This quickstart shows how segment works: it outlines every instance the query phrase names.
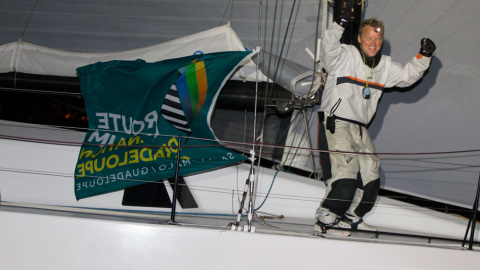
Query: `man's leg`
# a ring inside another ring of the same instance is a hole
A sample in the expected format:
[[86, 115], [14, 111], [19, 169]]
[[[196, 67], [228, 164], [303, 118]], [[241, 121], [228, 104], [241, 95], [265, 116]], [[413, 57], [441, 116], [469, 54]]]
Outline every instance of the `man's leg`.
[[352, 229], [375, 230], [377, 229], [363, 222], [363, 218], [374, 206], [380, 186], [379, 171], [380, 165], [380, 161], [378, 157], [375, 153], [375, 148], [365, 128], [362, 127], [363, 131], [362, 132], [361, 140], [359, 144], [361, 146], [359, 152], [368, 153], [373, 153], [359, 156], [360, 172], [357, 178], [357, 183], [358, 185], [352, 203], [346, 213], [344, 221], [348, 223]]
[[[331, 166], [331, 178], [326, 180], [327, 189], [324, 199], [320, 206], [317, 210], [315, 215], [316, 219], [325, 224], [331, 224], [336, 223], [339, 218], [343, 216], [351, 204], [357, 187], [356, 178], [359, 168], [359, 162], [356, 155], [341, 153], [330, 153], [329, 158]], [[322, 129], [325, 133], [329, 151], [350, 152], [355, 152], [354, 146], [355, 144], [351, 136], [352, 126], [354, 130], [358, 131], [358, 126], [350, 123], [337, 120], [334, 134], [328, 130]]]

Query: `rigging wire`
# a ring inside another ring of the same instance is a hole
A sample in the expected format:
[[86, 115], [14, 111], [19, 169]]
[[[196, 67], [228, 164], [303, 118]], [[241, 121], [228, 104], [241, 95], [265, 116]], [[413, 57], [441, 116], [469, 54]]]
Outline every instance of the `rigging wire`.
[[[270, 191], [273, 185], [275, 178], [274, 176], [274, 178], [269, 191], [265, 197], [264, 201], [260, 207], [254, 210], [258, 210], [265, 202], [269, 194], [271, 198], [294, 200], [296, 200], [307, 201], [313, 199], [303, 196], [293, 196], [292, 198], [292, 195], [273, 194], [270, 195]], [[191, 187], [196, 190], [223, 193], [230, 193], [230, 190], [228, 190], [222, 191], [221, 189], [217, 189], [217, 191], [213, 190], [217, 188], [210, 187]], [[34, 174], [51, 175], [66, 177], [73, 177], [73, 175], [67, 174], [59, 174], [44, 172], [36, 172], [28, 171], [24, 170], [23, 172], [28, 173]], [[137, 180], [125, 179], [117, 179], [120, 180], [130, 181], [143, 182], [150, 182], [148, 181]], [[4, 169], [0, 169], [0, 170], [7, 171], [15, 171], [10, 169], [8, 169], [2, 168]], [[21, 170], [16, 170], [16, 172], [21, 172], [23, 171]], [[257, 194], [257, 196], [261, 196], [263, 194]], [[395, 199], [400, 199], [403, 197], [398, 197]], [[277, 175], [279, 171], [275, 174], [275, 176]], [[239, 192], [237, 189], [237, 194], [239, 194]]]
[[[292, 16], [295, 5], [294, 1], [291, 11], [289, 20], [287, 26], [287, 28], [283, 42], [279, 60], [277, 61], [275, 73], [273, 79], [275, 82], [278, 71], [279, 65], [280, 67], [281, 55], [283, 54], [283, 50], [287, 38], [289, 26], [290, 26]], [[277, 5], [277, 0], [275, 3], [275, 9], [273, 27], [271, 42], [269, 63], [268, 64], [268, 69], [267, 74], [270, 74], [271, 59], [272, 53], [272, 49], [274, 37], [276, 17]], [[307, 95], [307, 99], [305, 100], [305, 104], [307, 103], [308, 97], [312, 91], [315, 79], [316, 67], [316, 62], [314, 58], [313, 74], [309, 92]], [[315, 41], [318, 42], [318, 27], [320, 16], [321, 4], [319, 3], [317, 14], [316, 32], [316, 36]], [[273, 90], [273, 83], [270, 91], [268, 91], [268, 82], [266, 83], [267, 91], [265, 91], [265, 102], [264, 107], [267, 108], [268, 93], [272, 94]], [[265, 113], [262, 124], [262, 135], [263, 137], [263, 132], [265, 125], [266, 117]], [[315, 169], [315, 165], [312, 153], [310, 157], [312, 164], [312, 168]], [[317, 53], [317, 45], [315, 45], [315, 56]], [[308, 143], [311, 149], [311, 142], [308, 138]], [[306, 124], [306, 128], [308, 133], [308, 124]], [[292, 94], [292, 101], [294, 98], [294, 94]], [[287, 160], [289, 155], [286, 156], [285, 161]], [[306, 123], [310, 121], [305, 119]], [[305, 114], [302, 115], [305, 117]], [[306, 135], [309, 137], [309, 134]], [[289, 124], [292, 125], [293, 123]], [[303, 136], [302, 139], [303, 142]], [[274, 153], [271, 154], [274, 155]]]
[[[280, 65], [281, 57], [282, 57], [289, 30], [291, 23], [292, 18], [293, 16], [293, 12], [295, 8], [296, 2], [296, 0], [294, 0], [292, 4], [292, 9], [291, 7], [289, 18], [287, 23], [287, 27], [285, 31], [285, 34], [283, 39], [282, 44], [275, 69], [274, 75], [272, 79], [272, 81], [276, 82], [276, 76], [277, 76]], [[273, 83], [270, 90], [270, 95], [272, 94], [273, 90]]]
[[[310, 117], [307, 120], [306, 112], [305, 114], [306, 109], [302, 110], [302, 113], [304, 121], [305, 129], [304, 134], [302, 138], [302, 141], [305, 137], [305, 133], [306, 135], [306, 139], [310, 148], [312, 148], [310, 136], [309, 132], [310, 130], [309, 125], [308, 125]], [[315, 171], [315, 163], [313, 157], [313, 153], [311, 150], [309, 153], [309, 156], [311, 160], [312, 166], [312, 170]], [[311, 113], [309, 116], [310, 116], [313, 114]], [[296, 152], [297, 153], [298, 149]], [[292, 161], [293, 163], [293, 158]]]
[[78, 111], [86, 113], [86, 110], [84, 108], [80, 108], [70, 104], [66, 102], [64, 102], [58, 99], [53, 97], [47, 96], [47, 98], [53, 101], [59, 103], [57, 104], [62, 104], [75, 110]]
[[22, 40], [26, 31], [27, 28], [29, 24], [34, 11], [38, 2], [38, 0], [36, 0], [31, 10], [28, 18], [26, 23], [25, 24], [24, 28], [19, 38], [19, 40]]
[[[308, 145], [309, 145], [308, 149], [310, 160], [311, 158], [313, 172], [315, 172], [315, 164], [313, 158], [314, 155], [312, 149], [310, 136], [309, 132], [310, 128], [309, 129], [309, 124], [314, 116], [315, 111], [311, 110], [307, 117], [305, 112], [308, 110], [303, 109], [301, 110], [304, 121], [305, 128], [299, 142], [295, 145], [301, 145], [305, 138], [307, 138]], [[297, 156], [301, 155], [301, 153], [302, 149], [297, 148], [292, 155], [292, 156], [289, 167], [290, 166], [292, 167], [293, 162]], [[297, 113], [295, 117], [292, 121], [290, 125], [294, 125], [294, 121], [297, 121], [297, 131], [300, 126], [301, 126], [300, 121], [299, 113]], [[293, 137], [291, 141], [291, 145], [294, 145], [295, 139], [297, 132], [295, 132], [295, 136]], [[290, 150], [288, 154], [285, 158], [285, 163], [288, 159], [291, 151]]]
[[[281, 164], [280, 165], [279, 164], [280, 168], [284, 166], [288, 159], [292, 150], [292, 148], [289, 148], [287, 154], [285, 155], [286, 154], [282, 155], [285, 157]], [[293, 138], [291, 138], [291, 145], [293, 145], [297, 135], [297, 131], [298, 131], [300, 125], [297, 124], [296, 126], [296, 130], [292, 133], [294, 133]], [[291, 121], [290, 125], [293, 125], [295, 121], [299, 121], [300, 116], [298, 113], [296, 116], [295, 114], [294, 120]], [[287, 141], [286, 143], [288, 143]]]
[[82, 94], [80, 93], [65, 92], [57, 91], [40, 90], [32, 89], [12, 88], [6, 87], [0, 87], [0, 91], [15, 92], [31, 93], [38, 94], [52, 95], [67, 96], [82, 97]]
[[[255, 89], [255, 98], [254, 113], [253, 134], [253, 144], [255, 144], [256, 140], [256, 130], [257, 114], [258, 94], [259, 74], [259, 62], [260, 56], [259, 58], [260, 52], [257, 56], [256, 72]], [[258, 32], [257, 41], [257, 47], [260, 51], [260, 46], [261, 28], [262, 8], [262, 1], [260, 1], [259, 4]], [[253, 148], [253, 151], [255, 151], [255, 148]]]
[[[279, 172], [289, 172], [284, 170], [280, 170], [276, 172], [269, 190], [267, 193], [258, 193], [257, 196], [265, 197], [263, 204], [254, 211], [260, 209], [268, 198], [279, 200], [290, 201], [315, 202], [320, 203], [321, 200], [316, 197], [311, 197], [307, 196], [277, 193], [271, 193], [271, 189], [276, 177]], [[50, 176], [64, 178], [70, 178], [65, 181], [72, 181], [69, 179], [74, 177], [74, 174], [57, 172], [39, 171], [20, 169], [6, 168], [0, 167], [0, 172], [17, 173], [42, 176]], [[209, 186], [204, 186], [188, 184], [178, 184], [184, 186], [188, 186], [191, 190], [219, 194], [229, 195], [236, 192], [237, 196], [243, 192], [238, 189], [234, 190]], [[418, 209], [418, 206], [412, 205], [407, 205], [395, 203], [385, 203], [377, 201], [373, 203], [376, 207], [385, 208], [397, 207], [403, 209], [416, 209], [416, 211], [421, 211], [428, 212], [430, 209], [440, 211], [445, 210], [443, 207], [431, 207], [427, 209]], [[140, 183], [147, 183], [165, 185], [164, 180], [152, 182], [148, 180], [135, 179], [129, 179], [115, 178], [119, 181], [126, 181]], [[388, 196], [388, 198], [397, 200], [408, 199], [412, 199], [406, 196]], [[468, 213], [472, 213], [473, 209], [466, 208], [457, 210], [459, 212]], [[416, 201], [423, 202], [429, 202], [429, 199], [419, 198], [415, 198]], [[85, 176], [89, 178], [95, 178], [94, 181], [99, 177], [89, 176]], [[340, 201], [350, 201], [348, 200], [337, 200]]]
[[[310, 148], [312, 143], [309, 134], [310, 129], [309, 126], [310, 120], [313, 115], [313, 109], [310, 113], [308, 120], [306, 116], [306, 111], [305, 107], [307, 103], [307, 101], [310, 97], [314, 88], [313, 86], [315, 82], [317, 65], [316, 57], [318, 53], [318, 38], [319, 26], [321, 6], [321, 2], [319, 0], [318, 6], [316, 23], [315, 34], [315, 44], [312, 75], [312, 79], [309, 91], [305, 98], [304, 106], [301, 111], [303, 115], [305, 128], [304, 135], [307, 134], [307, 141]], [[312, 165], [312, 170], [315, 171], [315, 163], [313, 159], [313, 152], [309, 151]], [[297, 150], [295, 154], [291, 160], [291, 164], [292, 164], [297, 152]], [[325, 9], [323, 13], [328, 13]], [[302, 142], [303, 140], [305, 136], [302, 136]], [[300, 125], [300, 123], [297, 124]]]
[[[272, 54], [275, 31], [275, 30], [277, 11], [278, 0], [276, 0], [275, 3], [274, 9], [274, 13], [272, 29], [271, 41], [270, 43], [269, 56], [267, 68], [267, 77], [269, 77], [271, 65], [272, 58]], [[269, 79], [267, 79], [265, 86], [264, 107], [264, 113], [263, 117], [261, 130], [262, 137], [264, 133], [263, 131], [265, 127], [266, 117], [266, 113], [268, 108], [267, 106], [269, 83]]]
[[[256, 128], [257, 110], [258, 96], [259, 70], [259, 66], [260, 52], [257, 56], [256, 72], [255, 93], [255, 100], [254, 115], [253, 138], [253, 144], [255, 144], [257, 139], [256, 136]], [[258, 30], [257, 44], [257, 48], [260, 49], [261, 30], [262, 8], [262, 1], [260, 1], [259, 4]], [[262, 150], [262, 146], [260, 146], [259, 153], [259, 159], [257, 167], [257, 173], [254, 173], [254, 163], [255, 159], [252, 159], [252, 165], [251, 170], [254, 174], [255, 180], [258, 184], [258, 174], [261, 161]], [[255, 185], [251, 191], [253, 197], [252, 210], [251, 208], [252, 213], [255, 211], [253, 207], [255, 205], [257, 189], [257, 185]], [[255, 146], [253, 146], [253, 150], [252, 155], [255, 155]], [[263, 131], [261, 136], [263, 137]], [[262, 138], [261, 142], [263, 142], [263, 138]]]
[[[321, 7], [321, 3], [319, 0], [318, 6], [316, 23], [315, 34], [315, 45], [313, 62], [312, 79], [309, 92], [308, 92], [306, 96], [305, 103], [306, 104], [309, 97], [313, 89], [313, 87], [315, 80], [316, 68], [317, 64], [316, 57], [318, 53], [318, 37], [319, 27], [320, 15]], [[323, 12], [326, 13], [326, 11]]]
[[[245, 143], [234, 141], [222, 140], [218, 140], [221, 145], [214, 145], [210, 146], [200, 145], [181, 146], [185, 148], [211, 147], [234, 146], [239, 147], [243, 145], [252, 146], [257, 146], [277, 148], [294, 149], [309, 151], [324, 152], [332, 154], [345, 154], [358, 156], [371, 155], [398, 156], [421, 156], [434, 155], [439, 156], [459, 154], [476, 153], [480, 152], [480, 149], [473, 149], [449, 151], [425, 152], [378, 152], [372, 153], [364, 152], [342, 151], [321, 150], [303, 147], [289, 146], [267, 143]], [[0, 134], [0, 138], [7, 139], [24, 141], [39, 142], [58, 143], [63, 145], [68, 144], [66, 145], [78, 146], [82, 144], [81, 142], [75, 142], [55, 140], [46, 140], [32, 137], [32, 135], [26, 136], [16, 136], [4, 134]], [[0, 126], [5, 126], [26, 128], [39, 129], [49, 129], [58, 131], [62, 131], [61, 129], [65, 129], [64, 131], [72, 131], [67, 129], [75, 129], [88, 130], [88, 128], [82, 128], [71, 126], [36, 125], [19, 125], [12, 123], [4, 123], [0, 122]], [[123, 131], [108, 130], [98, 129], [89, 129], [91, 130], [108, 131], [112, 133], [123, 134], [127, 134]], [[214, 139], [210, 139], [195, 137], [189, 137], [193, 140], [212, 141], [218, 142]], [[136, 146], [132, 145], [124, 147], [149, 147], [156, 148], [162, 146], [152, 145], [148, 145]], [[172, 135], [160, 134], [157, 136], [172, 137]], [[153, 134], [142, 133], [138, 133], [142, 135], [151, 135]], [[102, 145], [98, 143], [91, 143], [91, 145]], [[107, 145], [109, 146], [116, 146], [115, 145]]]
[[[21, 34], [20, 35], [18, 40], [17, 43], [21, 43], [27, 28], [29, 24], [34, 11], [38, 2], [38, 0], [36, 0], [30, 12], [26, 23]], [[16, 66], [18, 55], [18, 47], [20, 46], [17, 46], [15, 55], [14, 66], [14, 87], [16, 88], [17, 75]]]
[[[290, 199], [299, 200], [310, 200], [311, 198], [304, 197], [294, 198], [290, 197], [292, 196], [286, 195], [270, 194], [270, 192], [266, 194], [268, 195], [266, 196], [270, 196], [270, 198]], [[69, 177], [73, 177], [73, 175], [59, 174], [56, 175], [64, 177], [68, 176]], [[48, 172], [37, 172], [37, 174], [48, 174]], [[23, 172], [27, 173], [31, 173], [33, 172], [24, 170]], [[197, 190], [205, 190], [205, 188], [200, 188]], [[4, 171], [8, 171], [8, 169], [3, 168], [5, 169], [1, 169]], [[226, 191], [224, 192], [230, 193], [230, 190]], [[17, 172], [21, 171], [22, 170], [17, 170]], [[257, 194], [260, 196], [261, 196], [261, 194]], [[398, 197], [396, 199], [400, 198], [402, 197]], [[76, 144], [79, 145], [80, 145], [80, 143]], [[415, 157], [415, 159], [419, 159], [417, 158]], [[34, 172], [32, 173], [34, 174], [36, 173]], [[13, 170], [9, 170], [10, 171], [12, 171]], [[36, 128], [38, 127], [33, 127]], [[335, 153], [338, 154], [340, 153]], [[132, 180], [127, 180], [130, 181]]]
[[[317, 14], [315, 33], [315, 38], [313, 62], [312, 79], [310, 86], [310, 90], [305, 97], [304, 105], [301, 110], [304, 120], [305, 129], [299, 143], [301, 145], [306, 136], [309, 147], [311, 148], [312, 143], [310, 137], [309, 130], [309, 124], [315, 112], [312, 110], [309, 111], [308, 119], [306, 116], [306, 108], [307, 102], [314, 89], [313, 85], [314, 85], [317, 72], [317, 63], [318, 47], [318, 43], [319, 23], [322, 4], [319, 0]], [[323, 18], [322, 29], [326, 28], [326, 19], [328, 12], [328, 3], [324, 0], [323, 11], [324, 11]], [[315, 173], [315, 163], [313, 157], [314, 156], [312, 151], [310, 151], [310, 158], [312, 165], [312, 169]], [[298, 153], [297, 149], [293, 154], [290, 162], [290, 166], [292, 166], [294, 160]], [[324, 74], [321, 70], [319, 74], [325, 82]], [[288, 159], [290, 154], [290, 150], [288, 154], [285, 158], [285, 163]], [[300, 126], [300, 119], [298, 119], [297, 126]], [[292, 139], [292, 144], [293, 146], [294, 139]], [[322, 35], [323, 37], [323, 30]]]
[[[272, 79], [272, 85], [269, 92], [268, 87], [268, 79], [267, 81], [264, 102], [264, 112], [262, 123], [262, 128], [261, 135], [263, 138], [264, 132], [266, 119], [267, 105], [267, 101], [273, 93], [273, 89], [280, 64], [281, 56], [282, 55], [291, 22], [292, 15], [295, 7], [296, 0], [292, 3], [292, 6], [284, 38], [282, 43], [280, 55], [276, 65], [275, 66], [275, 71], [274, 75]], [[267, 74], [269, 77], [271, 65], [272, 59], [272, 54], [275, 31], [276, 20], [277, 12], [278, 0], [275, 1], [274, 15], [271, 40], [270, 45], [269, 60], [267, 68]], [[272, 156], [274, 156], [275, 149], [272, 149]], [[262, 153], [262, 151], [259, 152]]]
[[222, 15], [219, 21], [217, 26], [220, 26], [226, 13], [227, 9], [228, 7], [229, 9], [229, 13], [228, 22], [232, 21], [231, 20], [232, 11], [233, 1], [234, 0], [227, 0], [227, 1], [224, 8]]

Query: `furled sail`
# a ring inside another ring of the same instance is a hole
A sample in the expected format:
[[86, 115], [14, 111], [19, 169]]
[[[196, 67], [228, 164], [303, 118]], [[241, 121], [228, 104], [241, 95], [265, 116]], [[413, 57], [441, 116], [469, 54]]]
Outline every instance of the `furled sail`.
[[[118, 52], [104, 53], [86, 53], [60, 50], [41, 46], [21, 41], [4, 44], [0, 46], [0, 73], [17, 72], [33, 74], [72, 77], [76, 77], [76, 68], [98, 62], [103, 62], [113, 60], [133, 60], [140, 59], [150, 62], [155, 62], [167, 59], [197, 54], [203, 54], [222, 51], [241, 51], [245, 49], [240, 39], [228, 24], [194, 34], [152, 46], [137, 49]], [[246, 65], [236, 73], [233, 79], [256, 81], [256, 68], [253, 62], [250, 60], [243, 64]], [[260, 75], [259, 80], [266, 79], [264, 76]]]

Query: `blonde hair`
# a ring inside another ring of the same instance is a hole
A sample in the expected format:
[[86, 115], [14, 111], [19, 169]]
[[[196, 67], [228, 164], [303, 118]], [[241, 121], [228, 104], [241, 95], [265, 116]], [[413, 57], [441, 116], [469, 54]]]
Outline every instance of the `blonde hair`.
[[382, 36], [384, 35], [385, 29], [385, 28], [382, 21], [380, 21], [374, 18], [373, 18], [363, 21], [359, 28], [359, 36], [361, 37], [364, 31], [365, 27], [370, 26], [374, 28], [374, 29], [379, 28], [380, 28]]

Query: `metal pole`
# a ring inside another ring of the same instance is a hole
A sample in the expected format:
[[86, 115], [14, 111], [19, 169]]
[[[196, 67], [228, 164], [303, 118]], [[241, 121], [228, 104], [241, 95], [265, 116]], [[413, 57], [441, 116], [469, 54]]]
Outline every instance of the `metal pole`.
[[[252, 231], [253, 213], [254, 209], [253, 205], [254, 189], [254, 181], [250, 181], [249, 190], [249, 202], [247, 222], [248, 228], [248, 232], [250, 232]], [[254, 168], [252, 168], [254, 177], [255, 177]]]
[[[249, 195], [248, 224], [248, 231], [250, 232], [252, 227], [251, 225], [253, 214], [253, 200], [252, 200], [255, 177], [254, 169], [256, 137], [256, 127], [258, 94], [258, 90], [259, 72], [258, 74], [260, 54], [257, 59], [256, 87], [255, 88], [255, 107], [254, 112], [253, 135], [253, 145], [250, 151], [251, 157], [250, 156], [251, 163], [251, 167], [249, 176], [246, 182], [245, 187], [239, 209], [236, 222], [231, 225], [231, 230], [239, 230], [240, 226], [240, 222], [247, 193], [248, 190]], [[258, 34], [257, 48], [260, 49], [261, 23], [262, 8], [263, 4], [262, 1], [260, 1], [259, 6]]]
[[253, 165], [250, 170], [248, 178], [247, 177], [246, 181], [243, 194], [242, 195], [242, 200], [241, 200], [239, 208], [236, 222], [232, 224], [231, 230], [241, 230], [240, 227], [240, 223], [242, 216], [244, 206], [249, 189], [251, 186], [251, 179], [252, 175], [254, 178], [254, 170]]
[[473, 219], [469, 219], [469, 220], [465, 234], [464, 239], [462, 244], [462, 248], [464, 248], [464, 246], [465, 246], [468, 235], [470, 228], [472, 220]]
[[[468, 234], [469, 230], [470, 232], [469, 250], [473, 250], [474, 235], [475, 231], [476, 219], [478, 209], [480, 193], [480, 174], [479, 176], [479, 180], [477, 185], [477, 189], [476, 196], [474, 201], [472, 217], [469, 221], [467, 227], [462, 246], [462, 248], [464, 248]], [[471, 231], [470, 228], [470, 226], [472, 226]]]
[[473, 215], [472, 222], [472, 226], [470, 235], [469, 250], [472, 250], [473, 248], [474, 237], [476, 225], [476, 220], [478, 208], [480, 192], [480, 174], [479, 176], [479, 180], [477, 186], [477, 191], [473, 209], [474, 210]]
[[179, 138], [177, 150], [177, 156], [176, 163], [175, 178], [174, 187], [172, 199], [172, 205], [171, 218], [170, 223], [175, 223], [176, 204], [177, 202], [176, 196], [177, 194], [177, 187], [178, 183], [179, 171], [180, 153], [182, 136], [179, 136]]

